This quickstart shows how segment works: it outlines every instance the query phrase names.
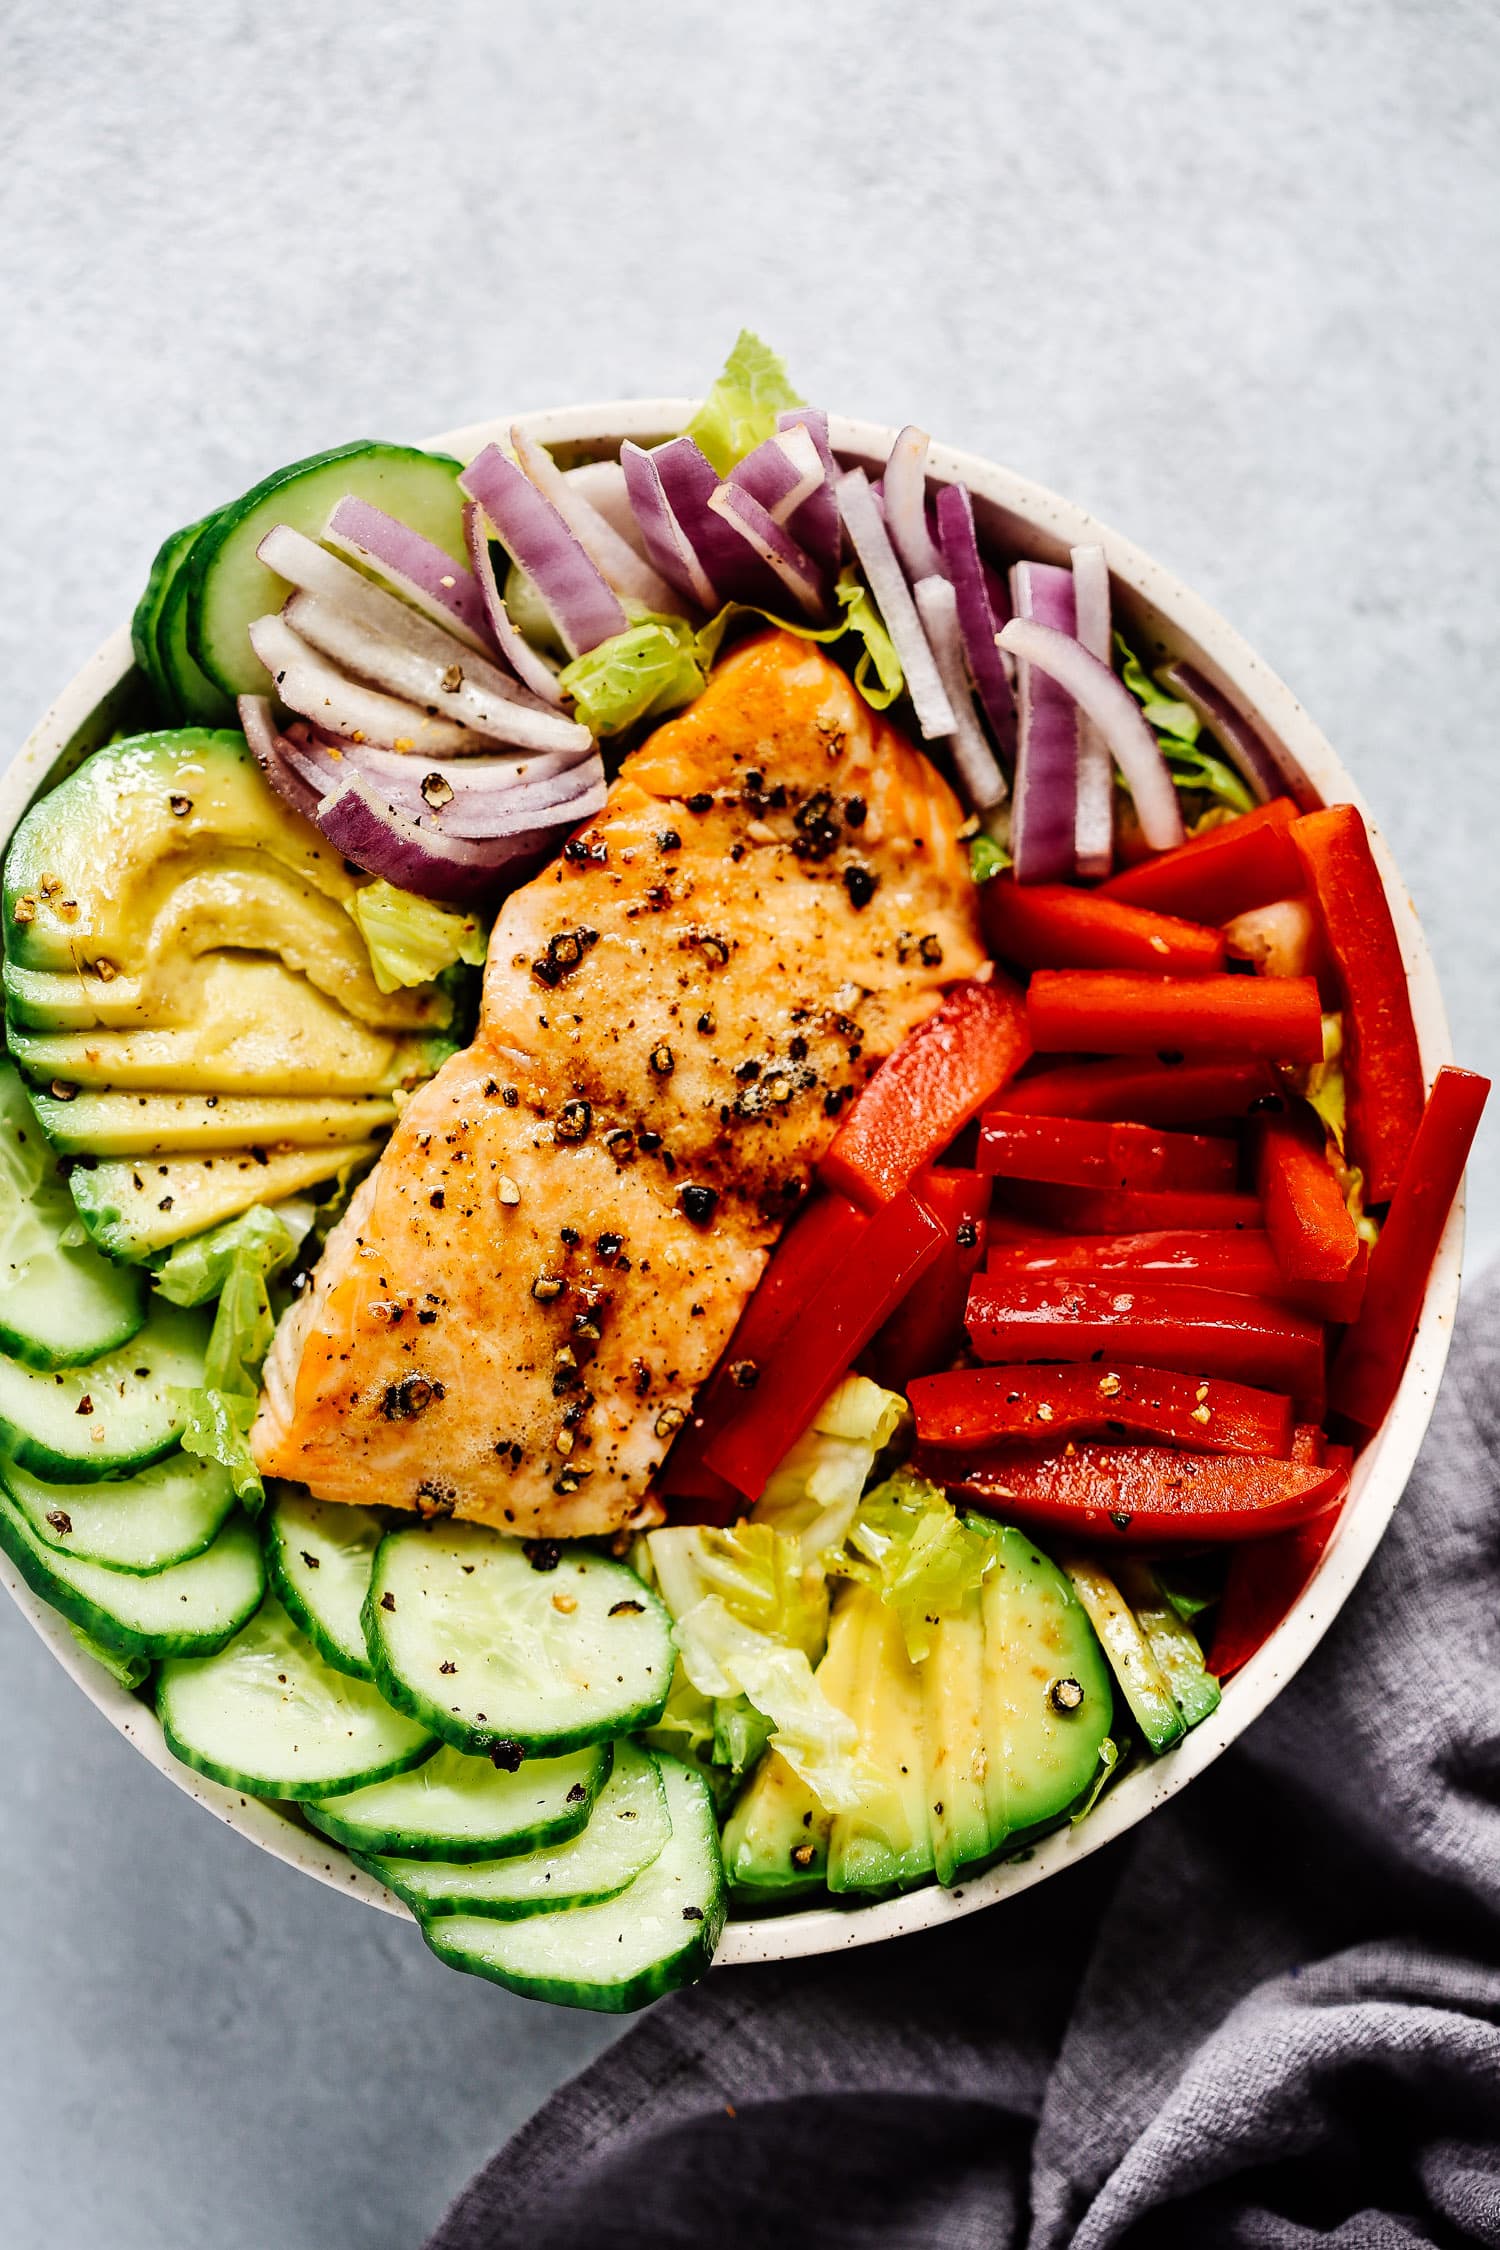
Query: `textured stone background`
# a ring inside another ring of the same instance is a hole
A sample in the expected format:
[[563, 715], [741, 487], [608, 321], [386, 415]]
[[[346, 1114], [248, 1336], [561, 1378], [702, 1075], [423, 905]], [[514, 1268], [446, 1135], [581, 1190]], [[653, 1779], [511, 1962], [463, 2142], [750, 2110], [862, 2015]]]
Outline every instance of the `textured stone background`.
[[[810, 396], [889, 422], [909, 417], [1084, 499], [1201, 589], [1291, 683], [1359, 774], [1395, 845], [1433, 939], [1462, 1059], [1494, 1071], [1497, 1045], [1495, 631], [1498, 26], [1492, 10], [1454, 0], [1261, 0], [1254, 8], [1085, 4], [722, 8], [666, 1], [331, 7], [10, 2], [0, 12], [0, 417], [4, 445], [0, 745], [9, 749], [131, 603], [159, 537], [282, 461], [361, 432], [410, 438], [511, 406], [701, 388], [742, 320], [778, 342]], [[603, 2024], [531, 2007], [437, 1968], [412, 1935], [259, 1857], [161, 1782], [93, 1715], [14, 1616], [0, 1616], [0, 1896], [0, 2193], [7, 2241], [133, 2250], [383, 2250], [411, 2244], [490, 2145], [611, 2034]], [[1471, 1198], [1473, 1262], [1500, 1237], [1493, 1124]]]

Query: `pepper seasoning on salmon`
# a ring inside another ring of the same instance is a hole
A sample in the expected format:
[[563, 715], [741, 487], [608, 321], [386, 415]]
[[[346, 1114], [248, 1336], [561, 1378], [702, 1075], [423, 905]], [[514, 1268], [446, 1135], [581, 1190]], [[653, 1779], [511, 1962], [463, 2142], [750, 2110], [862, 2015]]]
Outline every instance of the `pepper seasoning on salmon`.
[[717, 667], [703, 695], [626, 760], [602, 813], [502, 907], [491, 938], [476, 1041], [415, 1095], [272, 1345], [252, 1446], [262, 1473], [298, 1480], [326, 1500], [447, 1512], [531, 1536], [586, 1536], [656, 1516], [650, 1481], [727, 1342], [783, 1226], [800, 1204], [847, 1101], [953, 983], [981, 973], [985, 959], [955, 797], [926, 758], [871, 710], [818, 648], [779, 632], [749, 642]]

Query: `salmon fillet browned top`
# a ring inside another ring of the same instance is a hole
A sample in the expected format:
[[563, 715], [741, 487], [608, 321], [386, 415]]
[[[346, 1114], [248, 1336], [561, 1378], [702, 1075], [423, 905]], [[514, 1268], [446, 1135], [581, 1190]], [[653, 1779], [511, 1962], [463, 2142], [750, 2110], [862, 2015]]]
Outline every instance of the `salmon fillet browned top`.
[[818, 648], [778, 633], [748, 643], [717, 667], [703, 696], [627, 759], [600, 818], [571, 838], [554, 864], [506, 900], [492, 932], [477, 1039], [410, 1100], [377, 1167], [330, 1238], [310, 1287], [280, 1323], [252, 1441], [262, 1472], [299, 1481], [326, 1500], [446, 1511], [533, 1536], [601, 1533], [654, 1514], [649, 1486], [696, 1391], [715, 1365], [782, 1227], [801, 1201], [844, 1105], [884, 1056], [984, 959], [955, 796], [926, 758], [874, 715]]

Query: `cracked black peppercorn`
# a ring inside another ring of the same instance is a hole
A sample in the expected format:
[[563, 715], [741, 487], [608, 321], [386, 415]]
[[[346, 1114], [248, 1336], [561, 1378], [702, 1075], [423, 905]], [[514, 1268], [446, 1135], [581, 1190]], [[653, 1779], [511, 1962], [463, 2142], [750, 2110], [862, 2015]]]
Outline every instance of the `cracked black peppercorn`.
[[678, 1190], [678, 1202], [685, 1216], [695, 1225], [707, 1226], [713, 1219], [718, 1199], [717, 1191], [703, 1184], [688, 1183]]
[[843, 869], [843, 881], [852, 906], [857, 910], [865, 907], [873, 897], [878, 884], [878, 877], [869, 869], [859, 864], [850, 864]]

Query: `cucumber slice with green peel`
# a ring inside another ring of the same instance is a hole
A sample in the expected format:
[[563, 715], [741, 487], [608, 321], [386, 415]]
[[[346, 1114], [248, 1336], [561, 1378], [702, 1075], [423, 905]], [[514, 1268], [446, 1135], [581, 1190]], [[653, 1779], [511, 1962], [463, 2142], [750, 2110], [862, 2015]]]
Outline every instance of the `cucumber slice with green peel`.
[[1168, 1684], [1188, 1730], [1213, 1713], [1220, 1701], [1220, 1685], [1206, 1667], [1200, 1642], [1162, 1586], [1154, 1570], [1138, 1558], [1125, 1558], [1117, 1565], [1116, 1574], [1121, 1593], [1125, 1597]]
[[165, 723], [176, 709], [176, 697], [162, 669], [157, 646], [157, 627], [169, 590], [192, 544], [208, 519], [204, 519], [169, 534], [154, 557], [145, 587], [132, 618], [131, 633], [132, 649], [137, 667], [149, 682], [158, 712]]
[[192, 652], [189, 635], [189, 561], [198, 544], [216, 518], [205, 518], [173, 565], [157, 605], [154, 628], [156, 667], [164, 693], [165, 707], [174, 723], [219, 726], [235, 719], [234, 703], [199, 667]]
[[84, 1239], [69, 1187], [40, 1130], [15, 1066], [0, 1062], [0, 1349], [30, 1367], [48, 1370], [83, 1365], [131, 1340], [145, 1320], [146, 1292], [140, 1277], [120, 1271]]
[[108, 1650], [151, 1658], [206, 1658], [224, 1647], [254, 1613], [264, 1593], [264, 1574], [259, 1545], [251, 1526], [241, 1514], [231, 1515], [210, 1547], [190, 1559], [148, 1575], [131, 1574], [75, 1559], [42, 1545], [9, 1493], [0, 1490], [0, 1544], [32, 1590]]
[[249, 1148], [356, 1143], [394, 1123], [396, 1105], [387, 1097], [265, 1097], [175, 1093], [139, 1093], [81, 1090], [63, 1100], [36, 1086], [29, 1093], [32, 1108], [51, 1147], [64, 1154], [83, 1153], [97, 1157], [156, 1157], [171, 1153], [202, 1155]]
[[526, 1755], [552, 1755], [655, 1723], [666, 1700], [675, 1659], [667, 1612], [628, 1567], [586, 1547], [519, 1542], [483, 1527], [449, 1520], [392, 1531], [378, 1550], [363, 1623], [375, 1678], [390, 1701], [457, 1747], [475, 1754], [518, 1745]]
[[424, 1859], [360, 1856], [360, 1864], [384, 1882], [422, 1919], [451, 1913], [513, 1920], [548, 1911], [600, 1903], [618, 1896], [656, 1861], [671, 1837], [664, 1787], [653, 1755], [624, 1740], [617, 1748], [613, 1770], [581, 1832], [573, 1839], [543, 1850], [479, 1862], [446, 1863]]
[[484, 1861], [556, 1846], [581, 1832], [613, 1767], [614, 1744], [602, 1743], [552, 1759], [526, 1759], [514, 1771], [444, 1746], [414, 1771], [370, 1786], [306, 1802], [303, 1811], [314, 1825], [355, 1853], [457, 1862]]
[[350, 1676], [368, 1681], [372, 1676], [360, 1619], [375, 1555], [386, 1528], [378, 1516], [359, 1506], [320, 1502], [296, 1490], [281, 1487], [265, 1521], [266, 1562], [273, 1587], [286, 1610], [328, 1664]]
[[234, 1492], [228, 1475], [221, 1465], [177, 1451], [132, 1477], [89, 1484], [44, 1482], [11, 1458], [0, 1455], [0, 1481], [40, 1544], [59, 1553], [112, 1570], [147, 1576], [187, 1560], [210, 1547], [234, 1506]]
[[280, 608], [291, 589], [258, 560], [256, 550], [270, 529], [285, 523], [317, 540], [337, 501], [350, 494], [378, 506], [437, 544], [467, 570], [458, 461], [434, 453], [372, 441], [359, 441], [288, 466], [262, 481], [242, 498], [223, 509], [194, 545], [184, 573], [187, 595], [187, 643], [196, 664], [227, 697], [266, 692], [267, 675], [247, 640], [250, 623]]
[[171, 1245], [212, 1228], [258, 1204], [273, 1204], [338, 1175], [347, 1166], [366, 1167], [379, 1151], [375, 1141], [296, 1148], [278, 1153], [243, 1148], [205, 1157], [176, 1151], [157, 1158], [106, 1160], [74, 1173], [71, 1189], [79, 1218], [99, 1250], [114, 1259], [142, 1265]]
[[1152, 1751], [1159, 1755], [1182, 1739], [1187, 1729], [1170, 1684], [1147, 1637], [1114, 1579], [1090, 1558], [1067, 1551], [1063, 1566], [1097, 1633], [1128, 1706]]
[[711, 1794], [704, 1780], [674, 1759], [659, 1760], [672, 1834], [657, 1860], [625, 1890], [607, 1902], [543, 1913], [509, 1921], [474, 1914], [430, 1915], [421, 1922], [425, 1941], [449, 1965], [490, 1979], [528, 1997], [604, 2012], [628, 2013], [703, 1975], [710, 1966], [724, 1922], [725, 1884]]
[[169, 1454], [178, 1444], [184, 1424], [178, 1393], [201, 1387], [210, 1322], [203, 1310], [185, 1311], [156, 1298], [141, 1331], [124, 1346], [79, 1368], [46, 1373], [0, 1357], [0, 1441], [11, 1458], [37, 1476], [72, 1484], [130, 1475]]
[[179, 1760], [230, 1788], [291, 1800], [373, 1782], [408, 1769], [432, 1753], [432, 1734], [391, 1709], [372, 1686], [331, 1669], [272, 1596], [268, 1596], [254, 1615], [215, 1656], [165, 1663], [157, 1676], [156, 1708], [168, 1746]]

